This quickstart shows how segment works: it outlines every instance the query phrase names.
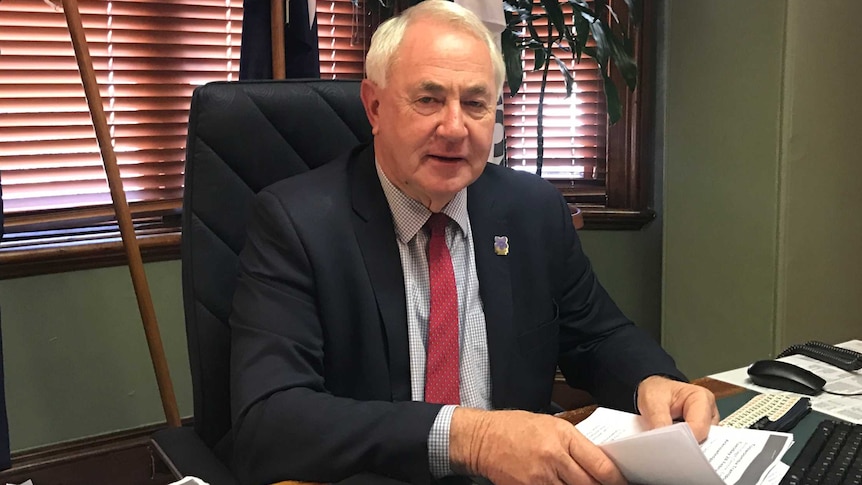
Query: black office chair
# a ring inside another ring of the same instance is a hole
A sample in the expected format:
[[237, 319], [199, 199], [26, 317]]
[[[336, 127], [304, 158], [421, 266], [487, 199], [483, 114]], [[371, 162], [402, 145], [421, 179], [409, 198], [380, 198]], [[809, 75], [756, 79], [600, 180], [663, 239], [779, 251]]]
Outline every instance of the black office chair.
[[161, 430], [153, 435], [152, 444], [176, 477], [197, 476], [212, 485], [237, 484], [225, 462], [231, 452], [229, 381], [230, 346], [228, 321], [238, 268], [238, 256], [245, 242], [246, 224], [254, 195], [268, 185], [326, 163], [361, 142], [371, 142], [371, 129], [359, 100], [359, 81], [288, 80], [209, 84], [195, 89], [191, 105], [186, 160], [184, 208], [182, 223], [182, 285], [190, 364], [193, 386], [194, 426]]

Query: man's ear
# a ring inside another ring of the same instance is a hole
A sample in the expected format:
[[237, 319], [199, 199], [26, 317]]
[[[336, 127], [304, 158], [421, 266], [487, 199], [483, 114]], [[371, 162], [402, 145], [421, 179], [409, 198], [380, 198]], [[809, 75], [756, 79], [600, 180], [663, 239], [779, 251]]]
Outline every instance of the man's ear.
[[372, 134], [377, 136], [378, 128], [379, 112], [380, 102], [379, 98], [380, 88], [367, 78], [362, 80], [361, 84], [360, 93], [361, 100], [365, 110], [368, 119], [372, 127]]

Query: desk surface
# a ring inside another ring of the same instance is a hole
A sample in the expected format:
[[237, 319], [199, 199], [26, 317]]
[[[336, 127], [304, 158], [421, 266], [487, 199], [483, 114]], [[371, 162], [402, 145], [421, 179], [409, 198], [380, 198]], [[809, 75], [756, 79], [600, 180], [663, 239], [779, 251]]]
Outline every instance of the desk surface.
[[[706, 377], [692, 381], [693, 383], [703, 386], [715, 393], [716, 399], [720, 399], [742, 393], [745, 389], [738, 386]], [[588, 417], [598, 407], [595, 405], [590, 405], [573, 410], [564, 412], [559, 416], [574, 424], [579, 423]], [[284, 481], [273, 485], [318, 485], [308, 482]]]

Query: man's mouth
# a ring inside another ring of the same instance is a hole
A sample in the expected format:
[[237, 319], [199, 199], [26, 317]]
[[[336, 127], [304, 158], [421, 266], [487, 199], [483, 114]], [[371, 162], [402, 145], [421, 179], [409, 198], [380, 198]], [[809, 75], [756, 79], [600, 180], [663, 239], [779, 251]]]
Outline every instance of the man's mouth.
[[461, 161], [466, 158], [462, 156], [457, 156], [437, 154], [430, 154], [429, 157], [438, 160], [438, 161], [452, 163]]

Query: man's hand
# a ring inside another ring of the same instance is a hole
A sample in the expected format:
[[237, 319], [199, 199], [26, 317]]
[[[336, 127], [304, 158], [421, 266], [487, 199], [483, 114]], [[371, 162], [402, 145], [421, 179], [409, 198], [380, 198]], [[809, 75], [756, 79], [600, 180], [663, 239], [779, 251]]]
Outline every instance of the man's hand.
[[551, 416], [519, 411], [484, 411], [460, 407], [454, 411], [450, 427], [450, 457], [455, 470], [464, 474], [484, 476], [497, 485], [596, 484], [621, 485], [627, 483], [612, 461], [567, 421]]
[[700, 386], [677, 381], [660, 376], [650, 376], [643, 380], [638, 387], [637, 402], [638, 409], [641, 415], [647, 418], [650, 424], [654, 428], [670, 425], [674, 420], [682, 418], [689, 424], [696, 439], [700, 442], [707, 438], [710, 425], [719, 424], [719, 415], [712, 392]]

